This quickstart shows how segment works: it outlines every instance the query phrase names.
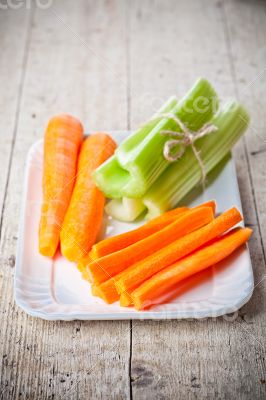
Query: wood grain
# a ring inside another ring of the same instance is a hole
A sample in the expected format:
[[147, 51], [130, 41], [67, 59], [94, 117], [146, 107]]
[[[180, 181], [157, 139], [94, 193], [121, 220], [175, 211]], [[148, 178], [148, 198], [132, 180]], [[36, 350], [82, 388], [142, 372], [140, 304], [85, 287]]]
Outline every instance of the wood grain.
[[[265, 203], [265, 138], [266, 59], [265, 46], [266, 28], [265, 21], [266, 7], [264, 1], [216, 0], [136, 0], [132, 2], [119, 0], [79, 1], [52, 1], [52, 7], [44, 10], [34, 6], [17, 10], [0, 10], [0, 35], [2, 55], [0, 59], [0, 72], [3, 79], [0, 99], [1, 149], [0, 206], [3, 210], [1, 233], [0, 359], [1, 363], [0, 398], [5, 399], [211, 399], [264, 399], [266, 394], [265, 345], [266, 306], [265, 235], [266, 208]], [[198, 76], [205, 76], [212, 82], [223, 99], [236, 95], [249, 108], [252, 118], [251, 128], [245, 140], [238, 144], [234, 152], [246, 223], [255, 230], [250, 245], [256, 286], [252, 300], [235, 315], [201, 321], [80, 322], [49, 322], [29, 317], [14, 304], [12, 290], [19, 211], [26, 153], [33, 142], [42, 136], [45, 125], [50, 116], [61, 111], [71, 112], [85, 122], [86, 130], [103, 129], [111, 130], [133, 128], [146, 119], [170, 94], [182, 95]]]
[[[101, 2], [94, 8], [94, 2], [80, 1], [75, 6], [71, 0], [62, 2], [53, 2], [52, 9], [45, 10], [35, 9], [30, 42], [28, 48], [28, 62], [20, 107], [17, 133], [15, 141], [3, 220], [1, 250], [4, 260], [14, 257], [17, 242], [12, 238], [17, 232], [17, 216], [20, 204], [25, 158], [30, 145], [43, 135], [43, 131], [48, 119], [55, 113], [63, 111], [74, 114], [87, 124], [88, 129], [118, 129], [127, 126], [126, 49], [126, 37], [124, 31], [124, 11], [120, 2]], [[1, 376], [1, 390], [3, 398], [55, 399], [100, 398], [109, 393], [112, 384], [112, 398], [126, 398], [129, 393], [128, 371], [130, 348], [130, 322], [48, 322], [29, 317], [14, 305], [12, 290], [13, 270], [5, 262], [1, 266], [2, 281], [1, 302], [1, 331], [0, 335], [1, 351], [0, 359], [4, 361]]]
[[[262, 334], [265, 324], [265, 286], [263, 281], [255, 290], [252, 301], [230, 320], [221, 318], [204, 321], [144, 322], [132, 331], [132, 388], [133, 398], [141, 399], [154, 398], [202, 399], [261, 398], [265, 397], [265, 339]], [[224, 100], [238, 93], [238, 87], [234, 73], [235, 65], [234, 53], [229, 25], [228, 14], [233, 18], [235, 13], [238, 17], [234, 33], [236, 38], [236, 28], [241, 32], [246, 28], [242, 8], [253, 8], [253, 12], [260, 12], [249, 3], [232, 2], [230, 12], [225, 9], [225, 2], [209, 2], [205, 0], [196, 2], [185, 1], [175, 2], [135, 2], [131, 14], [131, 46], [134, 50], [131, 59], [131, 70], [135, 71], [135, 76], [141, 76], [143, 64], [148, 60], [157, 67], [144, 74], [145, 90], [153, 95], [168, 93], [172, 86], [176, 92], [177, 85], [181, 93], [190, 85], [197, 76], [207, 76], [213, 83]], [[258, 214], [256, 210], [252, 176], [249, 172], [249, 161], [244, 141], [237, 146], [235, 153], [237, 161], [241, 193], [247, 223], [254, 227], [254, 235], [250, 245], [255, 273], [255, 281], [258, 283], [265, 272], [265, 264], [258, 225]], [[143, 85], [133, 75], [131, 79], [132, 99], [132, 124], [138, 122], [138, 112], [134, 113], [135, 101], [143, 96]], [[255, 42], [255, 26], [253, 36], [249, 40]], [[141, 49], [141, 54], [136, 52], [136, 48]], [[243, 43], [237, 45], [243, 50]]]

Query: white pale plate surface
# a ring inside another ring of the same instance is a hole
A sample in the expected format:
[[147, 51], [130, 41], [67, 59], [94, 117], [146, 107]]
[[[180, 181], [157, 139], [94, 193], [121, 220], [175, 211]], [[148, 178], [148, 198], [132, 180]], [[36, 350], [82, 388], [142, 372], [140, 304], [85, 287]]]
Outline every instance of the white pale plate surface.
[[[81, 279], [81, 275], [74, 264], [63, 258], [59, 252], [53, 260], [40, 255], [38, 251], [38, 228], [42, 195], [42, 167], [43, 141], [38, 141], [31, 148], [27, 156], [26, 169], [16, 263], [14, 287], [16, 303], [29, 314], [49, 320], [72, 320], [77, 319], [90, 320], [195, 318], [214, 317], [236, 311], [250, 299], [253, 289], [253, 273], [248, 249], [245, 245], [224, 262], [209, 269], [201, 274], [182, 283], [179, 295], [167, 303], [155, 306], [146, 311], [136, 311], [132, 308], [123, 308], [119, 306], [118, 302], [108, 306], [100, 299], [91, 295], [90, 284]], [[189, 205], [195, 205], [211, 199], [216, 199], [219, 213], [233, 206], [237, 206], [241, 210], [241, 204], [233, 159], [229, 158], [227, 162], [220, 168], [215, 180], [210, 181], [204, 192], [190, 196]], [[142, 223], [123, 223], [105, 217], [105, 224], [101, 237], [107, 237], [133, 229]], [[112, 132], [115, 141], [119, 142], [125, 137], [126, 133]]]

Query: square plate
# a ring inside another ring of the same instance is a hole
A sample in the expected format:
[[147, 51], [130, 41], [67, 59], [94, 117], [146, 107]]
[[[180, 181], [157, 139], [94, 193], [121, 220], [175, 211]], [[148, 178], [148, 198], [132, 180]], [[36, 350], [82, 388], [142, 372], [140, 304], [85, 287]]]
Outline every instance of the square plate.
[[[179, 295], [167, 303], [155, 306], [146, 311], [137, 311], [132, 308], [123, 308], [119, 306], [118, 302], [111, 305], [106, 305], [102, 299], [92, 296], [89, 283], [81, 279], [81, 275], [74, 264], [64, 259], [59, 252], [53, 260], [38, 254], [38, 229], [42, 197], [42, 190], [43, 140], [35, 143], [29, 151], [26, 164], [26, 173], [24, 186], [16, 263], [14, 287], [16, 303], [30, 315], [49, 320], [72, 320], [76, 319], [87, 320], [142, 319], [166, 319], [214, 317], [236, 311], [250, 299], [253, 289], [253, 275], [249, 252], [245, 245], [225, 261], [181, 283]], [[209, 183], [204, 192], [194, 191], [187, 200], [188, 204], [192, 206], [211, 199], [216, 199], [219, 213], [233, 206], [242, 211], [234, 163], [232, 158], [228, 157], [226, 161], [214, 172], [215, 179], [209, 178]], [[113, 220], [105, 216], [104, 225], [101, 237], [107, 237], [136, 228], [143, 223], [124, 223]], [[113, 132], [111, 134], [118, 143], [129, 133]]]

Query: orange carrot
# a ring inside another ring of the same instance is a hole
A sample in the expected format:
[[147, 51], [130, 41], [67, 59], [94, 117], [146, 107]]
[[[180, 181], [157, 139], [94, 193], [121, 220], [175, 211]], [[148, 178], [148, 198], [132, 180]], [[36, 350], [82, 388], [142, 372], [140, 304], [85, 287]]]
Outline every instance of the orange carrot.
[[93, 283], [99, 284], [114, 276], [129, 266], [146, 257], [153, 253], [155, 251], [164, 247], [170, 243], [184, 235], [189, 233], [209, 223], [213, 218], [213, 212], [211, 207], [201, 207], [186, 212], [178, 217], [174, 222], [157, 232], [121, 250], [103, 257], [88, 264], [87, 268], [90, 278]]
[[[77, 265], [78, 270], [81, 272], [82, 276], [82, 278], [90, 282], [91, 282], [89, 277], [88, 274], [86, 266], [87, 260], [88, 259], [84, 258], [78, 262]], [[85, 261], [86, 259], [86, 263]]]
[[70, 201], [75, 180], [77, 160], [79, 148], [83, 138], [83, 128], [80, 122], [75, 118], [69, 115], [63, 114], [54, 117], [49, 121], [44, 138], [44, 151], [43, 188], [43, 199], [39, 229], [39, 251], [43, 256], [53, 257], [58, 247], [61, 227]]
[[99, 285], [92, 285], [92, 294], [101, 298], [107, 303], [110, 304], [118, 300], [120, 296], [119, 295], [115, 287], [115, 283], [114, 278], [110, 278], [110, 279], [103, 283]]
[[168, 225], [176, 219], [178, 215], [179, 215], [189, 209], [185, 207], [181, 207], [172, 211], [176, 211], [170, 215], [164, 214], [150, 221], [144, 225], [138, 228], [131, 231], [114, 236], [103, 240], [93, 245], [92, 249], [89, 255], [92, 260], [97, 259], [106, 255], [122, 249], [138, 241], [143, 239]]
[[[153, 223], [159, 221], [161, 221], [159, 220], [166, 217], [171, 217], [176, 215], [180, 213], [179, 212], [180, 208], [186, 208], [188, 211], [188, 207], [179, 207], [166, 212], [163, 214], [150, 220], [149, 223]], [[216, 208], [216, 204], [215, 200], [209, 200], [209, 201], [202, 203], [197, 206], [193, 207], [193, 209], [199, 208], [202, 207], [208, 207], [212, 208], [214, 214], [215, 214]]]
[[240, 246], [248, 240], [252, 233], [252, 230], [248, 228], [236, 228], [209, 245], [197, 251], [162, 270], [146, 281], [135, 290], [131, 294], [135, 308], [140, 310], [158, 302], [158, 299], [165, 293], [170, 290], [181, 281], [221, 261], [227, 257], [232, 253]]
[[[151, 220], [147, 223], [139, 228], [133, 230], [122, 234], [105, 239], [97, 243], [93, 246], [91, 251], [89, 255], [91, 259], [87, 259], [87, 264], [92, 260], [94, 260], [122, 249], [134, 243], [147, 237], [168, 225], [172, 222], [183, 212], [187, 211], [189, 209], [186, 207], [180, 207], [169, 211]], [[203, 207], [211, 207], [215, 213], [215, 201], [209, 201], [194, 208]]]
[[127, 292], [123, 292], [120, 296], [120, 306], [123, 307], [127, 307], [131, 305], [132, 303], [132, 299], [131, 294]]
[[79, 264], [77, 266], [78, 269], [81, 273], [83, 279], [90, 282], [88, 274], [86, 268], [85, 268]]
[[63, 255], [71, 261], [77, 261], [86, 255], [95, 241], [101, 226], [104, 208], [105, 199], [103, 193], [97, 188], [92, 179], [91, 175], [94, 170], [113, 154], [116, 145], [112, 138], [106, 134], [102, 133], [98, 133], [90, 136], [84, 141], [82, 145], [78, 163], [78, 172], [76, 182], [60, 235], [61, 249]]
[[242, 217], [238, 210], [236, 208], [232, 208], [219, 216], [207, 225], [202, 227], [199, 229], [171, 243], [167, 246], [152, 254], [146, 258], [131, 266], [124, 270], [120, 275], [119, 279], [116, 279], [116, 287], [119, 293], [123, 293], [124, 291], [128, 291], [132, 288], [140, 285], [144, 281], [167, 266], [184, 257], [228, 230], [241, 221]]

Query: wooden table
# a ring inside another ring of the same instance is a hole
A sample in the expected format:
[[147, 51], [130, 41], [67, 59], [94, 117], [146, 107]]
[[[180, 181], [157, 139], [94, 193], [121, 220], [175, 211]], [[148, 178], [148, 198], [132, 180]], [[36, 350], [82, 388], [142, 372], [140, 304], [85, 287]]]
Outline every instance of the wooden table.
[[[250, 399], [263, 399], [266, 395], [265, 347], [266, 303], [265, 270], [266, 223], [266, 158], [266, 2], [257, 0], [190, 0], [84, 1], [36, 1], [21, 3], [10, 0], [0, 3], [0, 37], [1, 45], [0, 68], [1, 83], [0, 106], [0, 158], [1, 255], [0, 296], [1, 323], [0, 342], [1, 378], [0, 394], [2, 399]], [[246, 224], [255, 230], [250, 245], [256, 285], [252, 299], [236, 315], [199, 321], [48, 322], [28, 316], [15, 305], [13, 295], [13, 280], [21, 195], [26, 153], [33, 142], [42, 137], [47, 120], [54, 114], [63, 111], [72, 113], [84, 121], [89, 130], [132, 129], [147, 118], [171, 94], [182, 95], [193, 83], [198, 76], [205, 76], [214, 84], [222, 98], [237, 97], [250, 109], [252, 120], [250, 130], [234, 151]]]

